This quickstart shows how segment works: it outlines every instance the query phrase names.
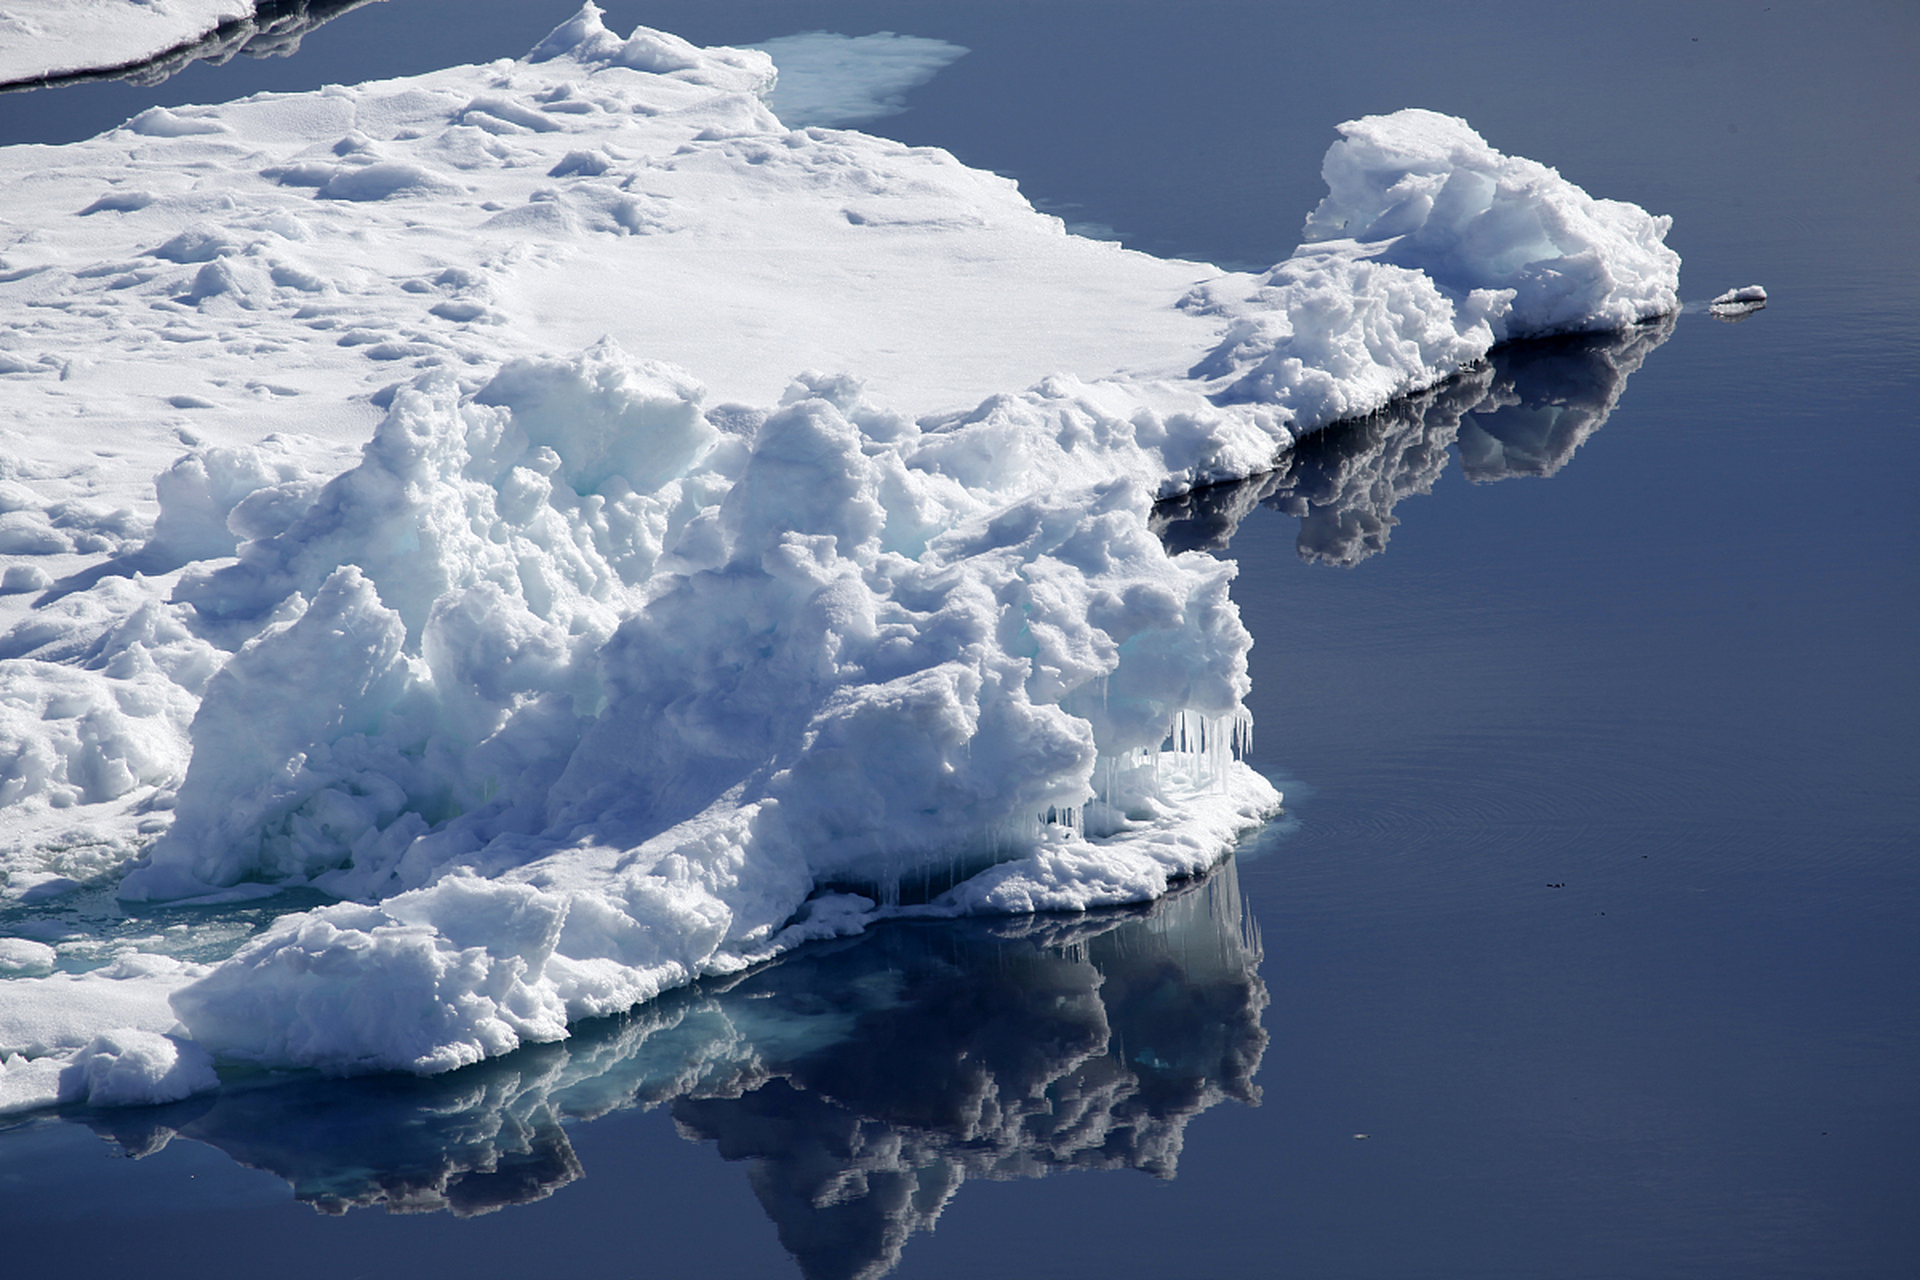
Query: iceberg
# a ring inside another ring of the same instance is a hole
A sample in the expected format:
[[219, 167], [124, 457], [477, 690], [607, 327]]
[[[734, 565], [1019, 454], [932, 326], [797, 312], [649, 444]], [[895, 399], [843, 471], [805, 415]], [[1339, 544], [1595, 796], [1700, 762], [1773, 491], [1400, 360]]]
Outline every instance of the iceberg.
[[[1245, 761], [1248, 636], [1230, 594], [1233, 565], [1155, 536], [1153, 501], [1267, 472], [1297, 440], [1473, 370], [1505, 340], [1629, 328], [1678, 308], [1666, 219], [1587, 195], [1542, 165], [1499, 155], [1460, 120], [1414, 110], [1342, 125], [1306, 245], [1259, 276], [1158, 259], [1070, 235], [1002, 178], [864, 134], [786, 125], [765, 105], [776, 71], [764, 51], [697, 48], [662, 31], [615, 35], [589, 4], [523, 58], [387, 82], [149, 112], [87, 143], [0, 150], [8, 191], [0, 292], [19, 321], [0, 335], [0, 539], [25, 565], [0, 601], [0, 778], [6, 911], [69, 912], [0, 983], [0, 1106], [51, 1105], [97, 1074], [103, 1100], [165, 1102], [212, 1081], [205, 1062], [438, 1073], [569, 1036], [569, 1027], [891, 917], [1079, 911], [1151, 899], [1217, 866], [1281, 798]], [[239, 904], [296, 890], [312, 898], [215, 954], [174, 955], [154, 937], [105, 942], [79, 905]]]

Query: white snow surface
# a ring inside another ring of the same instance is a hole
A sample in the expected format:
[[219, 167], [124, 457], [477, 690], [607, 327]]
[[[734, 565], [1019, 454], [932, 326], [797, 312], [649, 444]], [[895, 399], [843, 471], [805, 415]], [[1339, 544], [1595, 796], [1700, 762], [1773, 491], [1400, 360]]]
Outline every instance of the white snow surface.
[[0, 0], [0, 83], [127, 66], [153, 57], [209, 34], [223, 24], [250, 17], [255, 11], [255, 0]]
[[1502, 337], [1626, 325], [1678, 305], [1665, 219], [1590, 197], [1536, 163], [1499, 156], [1460, 121], [1416, 110], [1342, 125], [1313, 241], [1266, 275], [1229, 275], [1069, 236], [1004, 179], [878, 137], [782, 125], [760, 99], [774, 75], [764, 52], [697, 48], [659, 31], [616, 36], [590, 4], [524, 58], [393, 81], [146, 113], [84, 144], [0, 149], [0, 549], [9, 560], [0, 601], [0, 901], [15, 911], [110, 883], [129, 904], [234, 900], [310, 885], [343, 901], [281, 919], [217, 964], [189, 964], [124, 944], [107, 968], [73, 974], [58, 931], [0, 944], [0, 1108], [171, 1100], [214, 1083], [209, 1060], [435, 1072], [567, 1034], [567, 1024], [894, 914], [1072, 910], [1149, 898], [1217, 863], [1280, 799], [1245, 763], [1248, 637], [1229, 594], [1234, 566], [1197, 552], [1169, 556], [1146, 524], [1152, 498], [1262, 470], [1294, 436], [1449, 377]]

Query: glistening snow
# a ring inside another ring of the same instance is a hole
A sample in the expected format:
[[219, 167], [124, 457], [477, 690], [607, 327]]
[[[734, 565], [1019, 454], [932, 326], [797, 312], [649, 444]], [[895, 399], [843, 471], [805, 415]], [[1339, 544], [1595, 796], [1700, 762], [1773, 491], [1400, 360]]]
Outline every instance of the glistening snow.
[[1153, 498], [1263, 470], [1295, 436], [1443, 380], [1508, 338], [1626, 326], [1677, 309], [1667, 219], [1587, 195], [1540, 164], [1495, 153], [1463, 121], [1415, 110], [1343, 124], [1304, 247], [1262, 276], [1156, 259], [1070, 236], [1001, 180], [938, 153], [849, 132], [786, 129], [761, 102], [775, 75], [767, 55], [608, 32], [590, 5], [521, 61], [144, 115], [89, 143], [0, 151], [9, 202], [0, 280], [13, 325], [0, 340], [0, 534], [13, 627], [0, 642], [0, 799], [8, 807], [7, 896], [44, 902], [105, 882], [131, 903], [236, 898], [310, 885], [342, 901], [293, 913], [216, 962], [56, 936], [0, 942], [0, 1108], [167, 1100], [214, 1084], [212, 1061], [436, 1072], [567, 1034], [567, 1024], [894, 914], [1071, 910], [1146, 899], [1217, 863], [1280, 799], [1240, 758], [1250, 640], [1230, 597], [1231, 563], [1163, 550], [1146, 519]]

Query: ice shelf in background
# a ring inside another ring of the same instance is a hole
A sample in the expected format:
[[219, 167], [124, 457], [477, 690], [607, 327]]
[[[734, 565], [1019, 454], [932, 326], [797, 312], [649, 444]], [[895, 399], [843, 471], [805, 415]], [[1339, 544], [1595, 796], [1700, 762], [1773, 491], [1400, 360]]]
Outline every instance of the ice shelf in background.
[[155, 85], [198, 60], [221, 64], [238, 55], [256, 58], [289, 56], [298, 51], [305, 35], [337, 17], [378, 0], [44, 0], [14, 0], [0, 5], [0, 87], [18, 88], [117, 79], [141, 85]]
[[[435, 1072], [567, 1034], [567, 1024], [894, 914], [1067, 911], [1150, 898], [1217, 863], [1280, 799], [1244, 762], [1247, 634], [1230, 597], [1231, 564], [1166, 550], [1147, 523], [1151, 500], [1264, 470], [1296, 436], [1445, 380], [1507, 337], [1624, 327], [1677, 306], [1666, 219], [1586, 195], [1538, 163], [1499, 156], [1460, 120], [1413, 110], [1342, 125], [1308, 244], [1264, 275], [1229, 275], [1070, 236], [1003, 180], [937, 151], [779, 121], [761, 101], [775, 74], [766, 54], [607, 31], [590, 5], [521, 60], [207, 107], [156, 108], [87, 143], [2, 150], [0, 421], [0, 549], [13, 558], [0, 611], [0, 803], [6, 804], [4, 919], [32, 947], [12, 947], [0, 1005], [3, 1105], [177, 1097], [214, 1060]], [[285, 915], [229, 955], [180, 956], [163, 932], [109, 942], [74, 904], [112, 884], [127, 902], [240, 901], [304, 886], [345, 900]]]
[[130, 66], [203, 38], [222, 25], [241, 21], [254, 15], [255, 0], [163, 0], [159, 3], [144, 3], [139, 0], [8, 0], [0, 6], [0, 84]]

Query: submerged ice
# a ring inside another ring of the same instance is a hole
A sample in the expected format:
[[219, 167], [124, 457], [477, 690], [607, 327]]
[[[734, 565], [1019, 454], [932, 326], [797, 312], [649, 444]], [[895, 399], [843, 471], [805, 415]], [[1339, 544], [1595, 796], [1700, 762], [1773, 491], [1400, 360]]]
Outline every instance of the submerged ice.
[[[186, 962], [132, 948], [103, 970], [53, 974], [39, 941], [0, 951], [0, 1101], [15, 1108], [69, 1098], [98, 1073], [100, 1101], [159, 1100], [208, 1082], [203, 1059], [434, 1073], [567, 1034], [568, 1024], [895, 914], [1066, 911], [1147, 899], [1217, 863], [1280, 799], [1244, 762], [1247, 635], [1229, 594], [1232, 564], [1166, 549], [1148, 524], [1152, 500], [1263, 471], [1295, 437], [1444, 381], [1510, 337], [1619, 328], [1676, 309], [1677, 265], [1660, 218], [1585, 194], [1542, 165], [1498, 155], [1461, 121], [1416, 110], [1349, 123], [1326, 160], [1330, 192], [1294, 256], [1258, 277], [1157, 260], [1067, 236], [1002, 180], [863, 135], [783, 127], [758, 98], [774, 81], [765, 55], [607, 31], [590, 5], [519, 63], [148, 116], [40, 165], [48, 229], [0, 246], [0, 285], [39, 309], [0, 349], [0, 397], [26, 431], [7, 435], [0, 536], [63, 574], [7, 575], [38, 596], [0, 643], [0, 797], [20, 820], [4, 864], [12, 900], [115, 880], [125, 902], [225, 901], [306, 886], [340, 901], [284, 916], [225, 959]], [[77, 389], [92, 416], [152, 422], [152, 353], [170, 352], [168, 408], [114, 469], [63, 469], [34, 433], [70, 429]], [[383, 409], [357, 456], [293, 433], [316, 394]], [[54, 352], [106, 316], [117, 338], [89, 365]], [[74, 991], [100, 995], [95, 1016], [44, 1033]], [[1033, 367], [1024, 391], [988, 380]]]

